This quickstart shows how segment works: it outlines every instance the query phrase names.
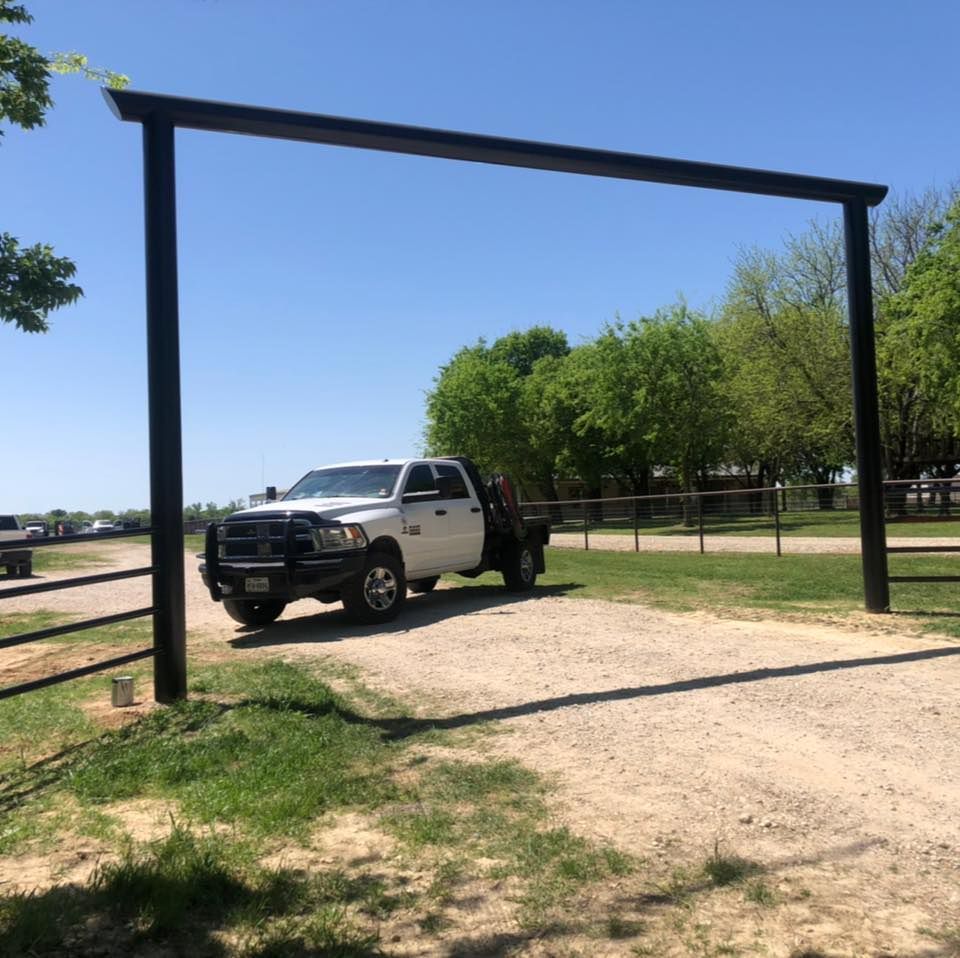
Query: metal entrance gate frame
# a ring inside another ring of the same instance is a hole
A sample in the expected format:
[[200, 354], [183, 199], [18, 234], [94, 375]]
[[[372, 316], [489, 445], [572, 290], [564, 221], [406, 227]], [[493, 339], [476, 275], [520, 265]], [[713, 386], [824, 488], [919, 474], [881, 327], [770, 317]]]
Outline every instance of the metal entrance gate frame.
[[231, 133], [517, 167], [835, 203], [843, 206], [858, 480], [861, 509], [861, 546], [866, 610], [879, 613], [890, 611], [884, 513], [867, 209], [883, 201], [888, 188], [882, 185], [378, 122], [125, 90], [103, 89], [103, 96], [118, 119], [140, 123], [143, 127], [150, 460], [154, 603], [155, 689], [157, 701], [167, 702], [186, 696], [186, 678], [181, 423], [174, 133], [177, 128]]

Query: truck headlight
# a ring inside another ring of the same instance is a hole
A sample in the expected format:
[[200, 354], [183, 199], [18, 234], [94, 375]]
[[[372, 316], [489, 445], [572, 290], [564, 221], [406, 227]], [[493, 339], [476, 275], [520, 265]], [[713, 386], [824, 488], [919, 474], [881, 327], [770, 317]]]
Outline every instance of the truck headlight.
[[314, 528], [311, 531], [316, 551], [335, 551], [356, 550], [366, 548], [367, 540], [359, 526], [353, 525]]

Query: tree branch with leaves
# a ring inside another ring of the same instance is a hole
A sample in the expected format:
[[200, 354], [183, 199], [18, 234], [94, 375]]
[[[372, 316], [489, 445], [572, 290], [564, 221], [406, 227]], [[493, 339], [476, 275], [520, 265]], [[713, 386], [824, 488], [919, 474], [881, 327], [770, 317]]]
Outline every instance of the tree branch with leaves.
[[[47, 318], [52, 311], [75, 302], [83, 295], [82, 288], [71, 281], [77, 268], [69, 258], [56, 256], [51, 246], [41, 243], [21, 247], [19, 239], [7, 232], [0, 232], [0, 321], [9, 322], [25, 332], [46, 332], [50, 328]], [[46, 113], [53, 105], [49, 87], [50, 77], [55, 74], [75, 74], [117, 88], [125, 87], [130, 81], [125, 75], [101, 68], [91, 67], [85, 55], [74, 52], [45, 55], [24, 40], [0, 33], [0, 119], [28, 131], [44, 125]], [[34, 20], [24, 6], [7, 0], [0, 0], [0, 23], [28, 25]]]

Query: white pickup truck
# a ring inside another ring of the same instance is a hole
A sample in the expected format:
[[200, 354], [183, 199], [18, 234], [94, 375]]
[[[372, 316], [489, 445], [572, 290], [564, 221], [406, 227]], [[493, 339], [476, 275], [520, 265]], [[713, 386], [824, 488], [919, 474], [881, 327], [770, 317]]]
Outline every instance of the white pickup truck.
[[21, 525], [17, 516], [13, 515], [0, 515], [0, 567], [4, 567], [8, 576], [15, 576], [28, 577], [32, 574], [32, 549], [22, 547], [12, 550], [3, 543], [19, 540], [24, 540], [30, 537], [28, 533]]
[[282, 499], [236, 513], [208, 527], [201, 573], [214, 601], [222, 601], [230, 617], [247, 625], [263, 626], [275, 620], [290, 601], [309, 596], [326, 603], [341, 600], [352, 619], [366, 623], [388, 622], [401, 612], [407, 592], [430, 592], [443, 573], [454, 572], [473, 578], [488, 570], [501, 570], [506, 587], [514, 592], [532, 589], [538, 573], [544, 571], [544, 547], [549, 541], [549, 520], [545, 517], [521, 518], [509, 481], [497, 474], [485, 483], [471, 460], [459, 457], [447, 459], [415, 459], [354, 462], [317, 468], [306, 474]]

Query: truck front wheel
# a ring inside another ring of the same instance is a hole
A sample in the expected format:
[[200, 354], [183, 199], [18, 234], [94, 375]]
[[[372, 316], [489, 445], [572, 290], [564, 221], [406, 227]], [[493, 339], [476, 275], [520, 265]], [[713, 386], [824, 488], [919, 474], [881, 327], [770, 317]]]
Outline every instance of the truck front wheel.
[[376, 624], [393, 620], [400, 612], [405, 601], [407, 585], [401, 561], [389, 553], [373, 553], [368, 556], [360, 573], [343, 585], [341, 597], [344, 607], [350, 618], [363, 624]]
[[231, 618], [240, 623], [251, 626], [265, 626], [273, 622], [284, 610], [286, 603], [281, 600], [248, 600], [224, 599], [223, 604], [226, 611]]
[[531, 590], [534, 586], [537, 578], [536, 563], [536, 558], [530, 545], [524, 542], [519, 542], [508, 551], [504, 557], [502, 573], [507, 590], [514, 592], [523, 592]]

